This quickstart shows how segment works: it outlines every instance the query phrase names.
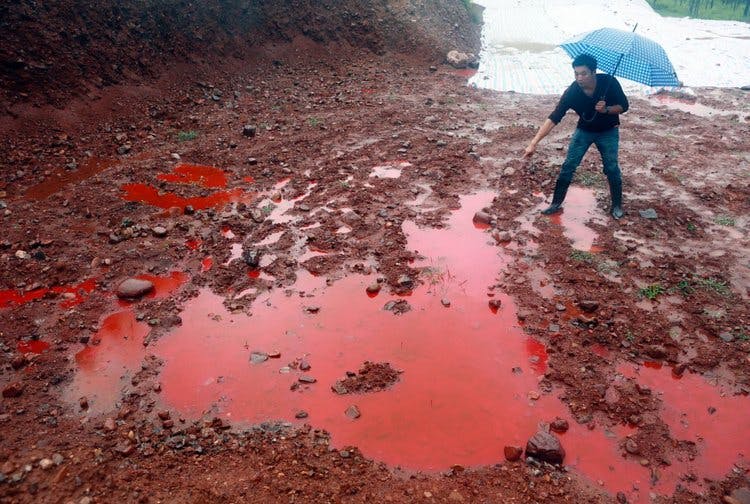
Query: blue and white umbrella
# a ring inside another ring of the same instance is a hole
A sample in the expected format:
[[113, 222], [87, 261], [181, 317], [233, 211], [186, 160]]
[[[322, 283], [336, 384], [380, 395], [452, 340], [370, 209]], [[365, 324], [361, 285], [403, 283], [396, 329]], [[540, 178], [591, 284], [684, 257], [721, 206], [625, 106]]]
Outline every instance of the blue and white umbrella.
[[560, 45], [572, 58], [582, 54], [588, 54], [595, 57], [601, 70], [610, 74], [621, 77], [650, 86], [671, 86], [676, 87], [681, 85], [677, 78], [676, 73], [664, 49], [657, 43], [647, 38], [634, 33], [610, 28], [602, 28], [573, 38]]

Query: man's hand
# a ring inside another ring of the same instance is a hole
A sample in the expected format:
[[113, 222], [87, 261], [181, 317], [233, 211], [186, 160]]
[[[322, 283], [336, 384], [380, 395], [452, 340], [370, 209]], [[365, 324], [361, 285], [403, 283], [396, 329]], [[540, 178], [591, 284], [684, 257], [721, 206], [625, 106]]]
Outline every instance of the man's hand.
[[522, 159], [526, 159], [532, 157], [536, 150], [536, 144], [532, 143], [530, 143], [525, 149], [523, 154]]
[[603, 114], [607, 113], [606, 112], [606, 102], [603, 100], [599, 100], [596, 104], [595, 108], [596, 112]]

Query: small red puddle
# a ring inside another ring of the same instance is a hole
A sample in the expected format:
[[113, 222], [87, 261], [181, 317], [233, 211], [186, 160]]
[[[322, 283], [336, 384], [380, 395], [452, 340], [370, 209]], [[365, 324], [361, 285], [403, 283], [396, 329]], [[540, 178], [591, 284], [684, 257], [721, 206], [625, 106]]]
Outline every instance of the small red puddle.
[[108, 160], [93, 157], [87, 159], [79, 166], [74, 170], [60, 169], [53, 174], [46, 180], [29, 188], [25, 194], [27, 198], [39, 200], [44, 199], [60, 190], [69, 184], [87, 179], [108, 168], [118, 164], [118, 161]]
[[[300, 409], [310, 414], [305, 421], [331, 432], [336, 446], [356, 445], [369, 457], [409, 469], [432, 471], [448, 468], [453, 464], [478, 465], [500, 463], [505, 444], [524, 445], [540, 423], [559, 416], [570, 420], [571, 428], [562, 437], [569, 463], [594, 480], [601, 480], [614, 491], [630, 488], [635, 475], [644, 480], [649, 473], [635, 462], [620, 458], [616, 437], [628, 431], [625, 427], [609, 435], [572, 422], [565, 406], [551, 394], [533, 401], [528, 392], [537, 392], [540, 375], [546, 370], [547, 354], [543, 344], [527, 336], [517, 324], [514, 300], [499, 291], [491, 298], [502, 301], [496, 313], [488, 308], [488, 291], [506, 261], [471, 222], [473, 214], [492, 200], [492, 192], [462, 198], [462, 208], [453, 214], [446, 229], [421, 229], [411, 223], [404, 224], [410, 247], [424, 257], [413, 264], [420, 269], [423, 282], [406, 298], [412, 310], [398, 316], [383, 310], [384, 303], [400, 299], [384, 290], [376, 297], [367, 296], [365, 288], [374, 278], [351, 275], [326, 287], [326, 279], [300, 271], [291, 295], [279, 289], [263, 295], [253, 306], [252, 316], [225, 311], [222, 298], [206, 291], [188, 302], [182, 315], [183, 325], [158, 341], [153, 351], [165, 360], [161, 376], [165, 406], [179, 410], [185, 417], [197, 418], [210, 409], [232, 420], [255, 423], [271, 419], [294, 420]], [[329, 387], [348, 370], [356, 371], [365, 360], [388, 363], [403, 371], [400, 381], [387, 391], [362, 395], [336, 395]], [[315, 377], [318, 382], [291, 392], [301, 373], [286, 365], [303, 357], [313, 366], [305, 374]], [[255, 364], [248, 362], [252, 351], [271, 352], [279, 351], [282, 357]], [[343, 412], [354, 403], [362, 412], [361, 418], [351, 421]], [[304, 309], [317, 306], [316, 314]]]
[[46, 342], [38, 340], [28, 340], [26, 341], [18, 341], [17, 346], [17, 351], [24, 354], [29, 353], [40, 354], [49, 348], [50, 344]]
[[180, 164], [174, 168], [172, 173], [158, 175], [157, 179], [170, 182], [188, 184], [190, 183], [199, 185], [206, 188], [225, 188], [227, 185], [227, 180], [225, 172], [215, 167], [198, 165]]
[[87, 397], [91, 411], [102, 412], [111, 409], [120, 398], [121, 388], [130, 384], [129, 378], [138, 371], [145, 354], [143, 342], [149, 331], [147, 324], [138, 322], [132, 310], [125, 310], [110, 315], [103, 320], [101, 328], [91, 339], [92, 344], [77, 353], [75, 357], [79, 369], [68, 392], [69, 400], [74, 401], [83, 396]]
[[212, 268], [213, 264], [213, 258], [209, 256], [210, 257], [205, 257], [201, 262], [201, 271], [204, 272], [208, 271]]
[[42, 298], [49, 293], [53, 293], [58, 295], [62, 295], [63, 299], [60, 304], [61, 307], [68, 308], [75, 306], [83, 302], [88, 295], [96, 289], [96, 279], [89, 279], [79, 284], [71, 286], [57, 286], [49, 288], [41, 288], [26, 292], [15, 290], [10, 290], [0, 291], [0, 308], [4, 308], [16, 305], [22, 305], [31, 301]]
[[[699, 454], [692, 460], [685, 454], [674, 452], [671, 466], [660, 468], [660, 479], [653, 491], [670, 496], [678, 483], [700, 492], [703, 479], [720, 480], [730, 473], [735, 462], [746, 467], [750, 453], [750, 423], [746, 420], [750, 409], [750, 397], [725, 395], [721, 389], [709, 384], [701, 375], [686, 373], [679, 377], [673, 374], [670, 368], [644, 363], [643, 368], [625, 364], [620, 365], [617, 370], [625, 376], [632, 378], [656, 392], [663, 402], [659, 417], [669, 426], [671, 435], [674, 439], [695, 442]], [[681, 475], [694, 474], [698, 478], [693, 484], [682, 480]]]
[[[135, 278], [151, 281], [154, 285], [154, 289], [143, 298], [150, 299], [160, 299], [168, 296], [177, 290], [189, 278], [187, 273], [175, 271], [166, 276], [159, 276], [148, 274], [139, 275]], [[129, 307], [133, 302], [126, 300], [118, 299], [118, 304], [122, 307]]]
[[173, 207], [178, 207], [183, 209], [187, 206], [191, 206], [195, 209], [199, 210], [222, 206], [232, 202], [242, 201], [245, 194], [243, 190], [239, 188], [223, 191], [218, 191], [206, 196], [194, 197], [183, 197], [173, 193], [162, 193], [155, 188], [146, 184], [137, 183], [123, 185], [122, 188], [125, 192], [123, 198], [127, 201], [135, 201], [148, 204], [156, 207], [165, 209]]
[[564, 235], [573, 242], [573, 248], [594, 253], [598, 251], [593, 245], [598, 235], [585, 224], [590, 220], [599, 215], [593, 190], [583, 188], [571, 185], [566, 197], [562, 212], [551, 216], [549, 220], [564, 227]]
[[185, 244], [187, 248], [194, 251], [198, 249], [201, 245], [202, 241], [198, 239], [188, 239]]
[[478, 70], [476, 69], [470, 68], [467, 68], [463, 69], [457, 69], [453, 71], [453, 73], [462, 77], [464, 77], [468, 79], [472, 77], [476, 74]]

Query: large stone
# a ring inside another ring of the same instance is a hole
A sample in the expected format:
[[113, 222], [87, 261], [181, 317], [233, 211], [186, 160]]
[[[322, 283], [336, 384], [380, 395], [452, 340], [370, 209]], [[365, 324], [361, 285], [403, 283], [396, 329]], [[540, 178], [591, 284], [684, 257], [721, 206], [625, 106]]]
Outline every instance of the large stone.
[[526, 446], [526, 456], [535, 458], [535, 459], [553, 464], [562, 464], [565, 456], [565, 452], [558, 438], [554, 435], [546, 431], [540, 430], [529, 439]]
[[141, 297], [150, 292], [154, 289], [154, 284], [147, 280], [133, 278], [129, 278], [118, 285], [116, 292], [118, 297], [126, 299], [136, 299]]
[[472, 67], [476, 65], [476, 56], [471, 53], [466, 53], [455, 50], [452, 50], [447, 53], [446, 58], [447, 63], [456, 68], [461, 69], [469, 67]]
[[504, 446], [504, 455], [506, 460], [512, 462], [519, 460], [523, 452], [522, 448], [518, 446]]

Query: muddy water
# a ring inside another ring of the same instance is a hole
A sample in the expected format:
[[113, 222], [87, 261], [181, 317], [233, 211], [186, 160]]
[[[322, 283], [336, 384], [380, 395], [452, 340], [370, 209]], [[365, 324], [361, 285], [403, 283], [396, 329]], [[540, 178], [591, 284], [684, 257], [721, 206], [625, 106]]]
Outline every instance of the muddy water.
[[119, 163], [118, 161], [101, 159], [94, 157], [86, 159], [81, 165], [74, 170], [70, 170], [61, 168], [56, 171], [46, 180], [28, 189], [25, 195], [27, 198], [37, 200], [44, 199], [57, 192], [71, 183], [83, 181]]

